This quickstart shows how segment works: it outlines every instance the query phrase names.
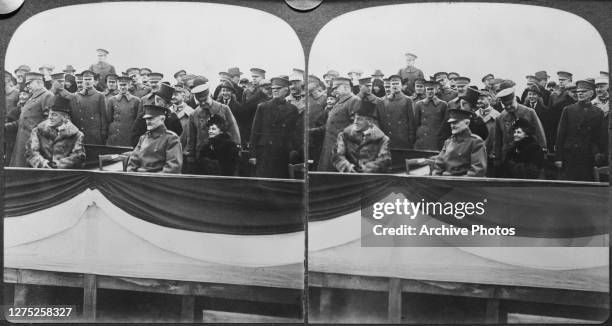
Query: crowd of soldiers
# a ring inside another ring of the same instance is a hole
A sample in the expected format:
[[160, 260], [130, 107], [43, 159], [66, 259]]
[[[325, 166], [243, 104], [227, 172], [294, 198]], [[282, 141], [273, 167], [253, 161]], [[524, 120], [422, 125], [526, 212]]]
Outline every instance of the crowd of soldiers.
[[389, 173], [392, 152], [399, 150], [426, 150], [439, 152], [432, 158], [432, 175], [504, 177], [533, 179], [537, 178], [593, 181], [593, 167], [607, 165], [609, 98], [608, 73], [603, 71], [592, 78], [574, 81], [572, 73], [564, 71], [557, 72], [557, 81], [553, 81], [546, 71], [539, 71], [527, 76], [527, 88], [519, 94], [514, 81], [489, 74], [481, 78], [482, 86], [478, 87], [472, 79], [454, 72], [438, 72], [428, 78], [415, 66], [416, 54], [406, 53], [407, 66], [387, 77], [379, 70], [366, 77], [358, 68], [348, 72], [348, 76], [340, 76], [339, 72], [332, 70], [323, 75], [324, 83], [318, 83], [318, 78], [311, 76], [309, 107], [310, 156], [319, 171], [360, 172]]
[[86, 159], [84, 148], [88, 145], [118, 146], [131, 148], [127, 169], [134, 172], [208, 174], [288, 178], [288, 164], [303, 161], [303, 129], [305, 107], [303, 77], [304, 71], [296, 68], [287, 75], [267, 79], [265, 69], [250, 68], [251, 79], [245, 78], [239, 68], [233, 67], [219, 74], [218, 86], [212, 91], [208, 77], [181, 70], [175, 72], [173, 84], [162, 74], [147, 68], [129, 68], [120, 73], [107, 60], [109, 53], [106, 49], [97, 49], [97, 61], [79, 74], [71, 64], [58, 73], [52, 65], [44, 65], [35, 73], [26, 65], [19, 66], [12, 74], [5, 70], [6, 113], [5, 128], [5, 165], [15, 167], [58, 168], [80, 168]]

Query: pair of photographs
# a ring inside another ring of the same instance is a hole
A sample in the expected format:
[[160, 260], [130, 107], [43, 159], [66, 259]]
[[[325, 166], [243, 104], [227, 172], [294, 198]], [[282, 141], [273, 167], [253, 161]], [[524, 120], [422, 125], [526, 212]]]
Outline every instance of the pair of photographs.
[[325, 1], [313, 11], [297, 12], [283, 3], [241, 4], [118, 1], [110, 3], [68, 4], [46, 9], [27, 1], [15, 15], [3, 18], [10, 27], [5, 56], [3, 318], [13, 322], [380, 323], [576, 323], [605, 321], [609, 314], [609, 140], [608, 56], [601, 33], [588, 20], [567, 11], [531, 5], [486, 3], [355, 4]]

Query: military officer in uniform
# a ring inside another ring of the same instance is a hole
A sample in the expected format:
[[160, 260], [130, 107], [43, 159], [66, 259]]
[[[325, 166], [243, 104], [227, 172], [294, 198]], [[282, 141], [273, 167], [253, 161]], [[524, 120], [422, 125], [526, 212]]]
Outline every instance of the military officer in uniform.
[[[546, 105], [549, 109], [550, 124], [555, 128], [550, 132], [554, 135], [557, 135], [557, 129], [563, 108], [575, 102], [567, 89], [571, 84], [573, 76], [570, 72], [560, 71], [557, 73], [559, 84], [558, 89], [552, 92], [549, 97], [549, 101]], [[556, 143], [548, 144], [551, 149], [556, 149]], [[556, 137], [552, 139], [556, 141]]]
[[138, 143], [129, 158], [127, 170], [129, 172], [167, 173], [176, 174], [180, 174], [182, 169], [183, 159], [182, 149], [179, 137], [173, 132], [166, 129], [164, 122], [166, 115], [166, 108], [154, 105], [146, 105], [144, 108], [145, 113], [142, 117], [146, 120], [147, 130], [140, 138]]
[[593, 181], [593, 166], [605, 165], [607, 148], [607, 123], [604, 119], [604, 114], [602, 110], [591, 103], [591, 98], [595, 89], [595, 85], [589, 81], [581, 80], [576, 82], [578, 102], [565, 107], [561, 115], [558, 127], [556, 143], [557, 147], [555, 165], [562, 169], [562, 179], [581, 181]]
[[424, 150], [439, 150], [442, 146], [443, 139], [440, 134], [444, 119], [447, 115], [447, 103], [436, 97], [435, 92], [437, 82], [431, 81], [425, 81], [424, 86], [426, 98], [415, 103], [415, 118], [416, 132], [415, 149]]
[[609, 111], [609, 83], [608, 78], [599, 78], [595, 80], [596, 90], [596, 98], [592, 100], [592, 104], [597, 107], [601, 109], [604, 113], [604, 119], [607, 119]]
[[414, 81], [418, 78], [424, 79], [424, 75], [422, 71], [418, 68], [414, 66], [415, 61], [418, 57], [414, 54], [410, 53], [405, 54], [407, 66], [399, 70], [397, 74], [402, 78], [404, 86], [406, 85], [409, 97], [414, 91]]
[[129, 92], [140, 99], [151, 91], [149, 87], [143, 85], [142, 80], [140, 74], [140, 68], [128, 68], [126, 71], [126, 75], [132, 79]]
[[116, 146], [133, 146], [130, 139], [132, 132], [132, 127], [136, 118], [140, 104], [140, 99], [130, 94], [128, 90], [131, 79], [125, 76], [117, 77], [118, 94], [109, 97], [106, 104], [107, 117], [109, 125], [108, 132], [107, 145]]
[[176, 81], [176, 85], [185, 86], [183, 79], [186, 75], [188, 73], [184, 70], [182, 69], [174, 73], [173, 77], [174, 77]]
[[114, 66], [106, 62], [109, 51], [101, 48], [96, 50], [97, 54], [98, 62], [89, 66], [88, 70], [89, 70], [99, 75], [99, 84], [103, 91], [106, 87], [106, 76], [110, 74], [116, 74]]
[[118, 76], [116, 74], [112, 73], [106, 76], [106, 89], [103, 93], [107, 102], [112, 97], [118, 94], [119, 94], [119, 92], [117, 84], [117, 80]]
[[277, 77], [271, 79], [273, 99], [258, 105], [253, 124], [250, 137], [251, 151], [250, 149], [251, 163], [255, 165], [255, 177], [282, 178], [288, 178], [288, 168], [290, 152], [296, 147], [295, 140], [295, 129], [299, 114], [296, 106], [287, 102], [286, 97], [288, 96], [290, 83], [288, 79]]
[[323, 79], [325, 83], [326, 87], [327, 90], [331, 92], [332, 82], [333, 79], [340, 76], [339, 72], [335, 70], [330, 70], [323, 75]]
[[411, 149], [414, 147], [416, 127], [414, 112], [414, 105], [412, 100], [402, 92], [402, 78], [398, 75], [390, 75], [389, 79], [391, 83], [391, 95], [387, 96], [383, 101], [383, 105], [378, 107], [378, 124], [383, 133], [389, 137], [389, 145], [390, 149]]
[[459, 109], [450, 110], [450, 117], [448, 121], [451, 125], [451, 131], [452, 135], [445, 141], [441, 151], [436, 157], [431, 175], [454, 176], [485, 177], [487, 168], [487, 157], [486, 148], [483, 140], [478, 136], [471, 133], [469, 126], [472, 112]]
[[417, 78], [414, 82], [414, 93], [410, 98], [412, 99], [413, 103], [415, 103], [426, 98], [425, 91], [425, 79], [421, 78]]
[[448, 102], [457, 97], [458, 97], [458, 93], [450, 88], [450, 86], [448, 78], [448, 74], [445, 72], [438, 72], [434, 74], [434, 79], [438, 84], [438, 91], [436, 95], [439, 99], [444, 101], [448, 103]]
[[467, 91], [468, 86], [471, 80], [467, 77], [458, 76], [454, 78], [455, 89], [457, 93], [457, 97], [448, 102], [448, 108], [449, 110], [453, 109], [457, 109], [460, 108], [460, 104], [461, 97], [465, 96]]

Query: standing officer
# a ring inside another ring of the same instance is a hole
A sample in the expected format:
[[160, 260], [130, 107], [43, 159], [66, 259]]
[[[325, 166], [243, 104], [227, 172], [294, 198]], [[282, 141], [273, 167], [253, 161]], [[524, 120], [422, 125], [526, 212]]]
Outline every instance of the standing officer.
[[127, 76], [117, 77], [118, 90], [118, 94], [109, 97], [106, 105], [107, 117], [109, 123], [107, 145], [118, 146], [132, 146], [130, 139], [132, 131], [132, 127], [137, 116], [138, 110], [140, 103], [140, 99], [130, 94], [128, 90], [131, 79]]
[[595, 80], [596, 90], [596, 98], [592, 100], [592, 104], [601, 109], [604, 113], [604, 119], [607, 119], [609, 111], [609, 83], [608, 78], [599, 78]]
[[150, 88], [143, 85], [142, 80], [140, 74], [140, 68], [128, 68], [126, 72], [127, 76], [131, 77], [130, 93], [140, 99], [141, 98], [150, 92]]
[[425, 81], [424, 86], [426, 99], [416, 102], [415, 109], [415, 120], [416, 132], [415, 149], [424, 150], [440, 150], [443, 140], [440, 134], [442, 126], [448, 110], [447, 103], [436, 97], [435, 92], [437, 83], [434, 81]]
[[425, 91], [425, 79], [421, 78], [417, 78], [414, 82], [414, 93], [411, 97], [411, 98], [414, 104], [415, 103], [426, 98]]
[[250, 150], [251, 162], [256, 165], [255, 176], [259, 177], [278, 178], [288, 178], [288, 168], [290, 151], [296, 146], [295, 142], [295, 130], [298, 119], [298, 110], [296, 106], [290, 103], [285, 99], [288, 97], [290, 81], [284, 78], [276, 77], [271, 79], [273, 100], [259, 104], [254, 119], [250, 137], [251, 151]]
[[[575, 102], [567, 89], [572, 82], [573, 75], [571, 73], [563, 71], [557, 72], [559, 82], [559, 86], [558, 90], [552, 92], [549, 99], [547, 106], [549, 108], [549, 112], [550, 124], [555, 128], [550, 132], [554, 135], [558, 134], [557, 133], [557, 129], [563, 108]], [[556, 145], [554, 142], [553, 144], [549, 144], [549, 148], [556, 149]], [[557, 140], [553, 138], [555, 141]]]
[[581, 80], [576, 82], [578, 102], [565, 107], [561, 115], [558, 128], [556, 142], [557, 146], [555, 166], [562, 168], [562, 178], [567, 180], [588, 181], [593, 181], [593, 167], [602, 165], [606, 162], [607, 140], [607, 123], [604, 119], [604, 114], [602, 110], [591, 103], [591, 98], [594, 92], [595, 85], [589, 81]]
[[439, 84], [437, 96], [440, 100], [447, 102], [447, 103], [458, 96], [457, 92], [451, 89], [448, 78], [448, 74], [445, 72], [438, 72], [434, 74], [434, 80]]
[[128, 163], [127, 172], [165, 173], [180, 174], [182, 169], [183, 159], [182, 150], [179, 137], [173, 132], [166, 129], [164, 122], [166, 109], [162, 107], [154, 105], [146, 105], [144, 108], [145, 113], [142, 117], [146, 120], [147, 130], [139, 139], [139, 141], [129, 158]]
[[383, 105], [378, 107], [378, 116], [380, 128], [385, 135], [389, 137], [389, 149], [412, 149], [415, 141], [415, 120], [412, 100], [402, 92], [402, 78], [398, 75], [393, 75], [389, 77], [391, 85], [391, 95], [384, 98]]
[[459, 109], [460, 107], [460, 103], [461, 97], [465, 96], [467, 91], [468, 86], [471, 80], [467, 77], [458, 76], [454, 78], [454, 82], [456, 87], [457, 97], [448, 102], [448, 108], [449, 110], [454, 109]]
[[107, 56], [110, 52], [106, 50], [101, 48], [96, 50], [97, 54], [98, 62], [89, 66], [88, 70], [89, 70], [99, 75], [99, 84], [103, 91], [106, 87], [106, 76], [110, 74], [116, 74], [114, 66], [106, 62], [107, 60]]
[[404, 68], [399, 70], [397, 74], [402, 78], [403, 84], [407, 85], [407, 89], [409, 93], [406, 95], [411, 95], [414, 91], [414, 81], [418, 78], [424, 79], [424, 75], [422, 71], [414, 66], [415, 61], [418, 57], [414, 54], [410, 53], [405, 53], [407, 66]]
[[119, 94], [119, 92], [117, 84], [117, 80], [118, 76], [116, 74], [112, 73], [106, 76], [106, 89], [103, 93], [105, 97], [106, 102], [107, 101], [112, 97], [118, 94]]

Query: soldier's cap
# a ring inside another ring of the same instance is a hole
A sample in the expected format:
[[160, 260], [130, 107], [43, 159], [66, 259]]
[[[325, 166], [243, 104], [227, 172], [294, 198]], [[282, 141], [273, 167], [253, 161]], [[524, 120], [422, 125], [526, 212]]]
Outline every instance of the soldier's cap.
[[232, 76], [234, 77], [238, 77], [242, 75], [243, 74], [240, 70], [239, 67], [232, 67], [228, 69], [228, 73]]
[[424, 85], [426, 81], [424, 78], [417, 78], [414, 80], [414, 84], [416, 85], [418, 84], [420, 85]]
[[302, 82], [303, 80], [303, 74], [296, 73], [292, 73], [289, 77], [288, 79], [290, 82], [294, 82], [298, 81]]
[[470, 78], [462, 76], [459, 76], [455, 78], [455, 84], [458, 84], [467, 85], [471, 82]]
[[365, 78], [360, 78], [359, 80], [359, 84], [362, 85], [367, 85], [372, 83], [372, 78], [370, 77], [363, 77]]
[[330, 70], [324, 74], [323, 77], [324, 79], [327, 76], [331, 76], [332, 78], [337, 77], [341, 76], [340, 75], [338, 71], [334, 70]]
[[448, 74], [445, 72], [438, 72], [433, 75], [435, 76], [433, 76], [436, 81], [438, 81], [444, 78], [441, 77], [444, 76], [447, 78], [448, 78]]
[[332, 85], [336, 86], [339, 85], [349, 85], [349, 87], [351, 83], [351, 79], [346, 77], [340, 76], [336, 77], [335, 76], [332, 80]]
[[223, 81], [219, 86], [220, 88], [224, 88], [229, 90], [233, 92], [235, 92], [235, 89], [232, 83], [231, 82]]
[[242, 78], [239, 80], [239, 84], [248, 84], [249, 82], [250, 81], [246, 78]]
[[21, 65], [14, 71], [16, 75], [19, 71], [23, 71], [26, 72], [26, 73], [31, 71], [31, 68], [29, 66], [25, 65]]
[[290, 84], [289, 80], [285, 78], [281, 77], [273, 77], [275, 78], [271, 78], [271, 82], [272, 86], [283, 87], [288, 87]]
[[588, 77], [590, 78], [585, 78], [584, 80], [588, 81], [594, 84], [595, 84], [595, 78], [594, 78]]
[[106, 76], [106, 80], [109, 81], [109, 80], [111, 81], [115, 80], [116, 81], [119, 76], [115, 74], [111, 73]]
[[165, 115], [166, 111], [166, 108], [156, 105], [145, 105], [144, 108], [145, 113], [142, 118], [146, 119], [151, 118], [156, 116]]
[[206, 126], [211, 127], [209, 126], [216, 125], [219, 129], [224, 130], [225, 130], [226, 122], [226, 120], [221, 116], [217, 114], [214, 114], [210, 116], [206, 123]]
[[131, 76], [136, 75], [140, 75], [140, 70], [141, 69], [132, 67], [133, 68], [128, 68], [126, 71], [127, 75], [131, 77]]
[[609, 72], [605, 71], [600, 71], [600, 76], [604, 78], [609, 78]]
[[201, 93], [209, 89], [209, 84], [207, 79], [199, 78], [195, 78], [193, 82], [193, 86], [191, 88], [191, 92], [192, 94], [196, 94]]
[[528, 93], [529, 92], [533, 92], [540, 96], [542, 95], [541, 90], [540, 92], [540, 88], [535, 85], [532, 85], [527, 88]]
[[27, 84], [32, 81], [35, 80], [43, 80], [43, 74], [35, 72], [27, 72], [25, 75], [25, 83]]
[[51, 75], [52, 80], [56, 80], [61, 81], [65, 80], [65, 73], [56, 73]]
[[377, 105], [369, 101], [361, 101], [360, 104], [359, 108], [356, 110], [354, 114], [361, 116], [372, 117], [370, 118], [375, 118], [376, 106]]
[[536, 79], [541, 80], [550, 78], [546, 71], [538, 71], [534, 73]]
[[519, 118], [512, 124], [511, 128], [512, 130], [521, 129], [528, 135], [532, 136], [535, 132], [535, 129], [533, 125], [527, 120], [523, 118]]
[[54, 68], [54, 66], [49, 64], [43, 64], [42, 66], [38, 68], [39, 70], [40, 71], [44, 69], [53, 70]]
[[559, 71], [557, 72], [558, 78], [568, 79], [571, 79], [573, 75], [571, 73], [564, 71]]
[[96, 51], [100, 53], [102, 53], [106, 55], [110, 54], [109, 53], [109, 51], [105, 49], [101, 48], [98, 48]]
[[408, 57], [413, 58], [411, 59], [416, 59], [418, 58], [415, 54], [411, 53], [405, 53], [405, 56]]
[[451, 79], [451, 80], [456, 78], [460, 76], [457, 72], [449, 72], [448, 74], [448, 78]]
[[311, 74], [312, 75], [308, 75], [308, 81], [311, 82], [315, 82], [320, 83], [322, 82], [321, 79], [316, 76]]
[[71, 115], [70, 101], [67, 99], [60, 96], [55, 96], [53, 106], [52, 104], [51, 110], [57, 112], [63, 112], [69, 115]]
[[438, 82], [434, 80], [429, 79], [431, 80], [425, 80], [424, 83], [424, 87], [427, 88], [434, 88], [440, 84], [436, 83]]
[[577, 89], [577, 87], [575, 83], [571, 82], [567, 84], [565, 88], [566, 90], [573, 91]]
[[609, 84], [609, 79], [607, 78], [597, 78], [595, 81], [595, 85], [608, 84]]
[[176, 93], [178, 92], [183, 93], [187, 91], [187, 89], [181, 84], [175, 84], [177, 85], [173, 85], [173, 92]]
[[[389, 81], [394, 80], [400, 79], [399, 80], [401, 83], [402, 81], [402, 80], [401, 76], [400, 76], [396, 74], [392, 74], [394, 75], [390, 75], [388, 78]], [[415, 79], [415, 83], [416, 85], [416, 81]]]
[[151, 74], [152, 72], [152, 70], [148, 68], [144, 67], [145, 68], [140, 68], [140, 73], [143, 74], [146, 72], [146, 73]]
[[588, 90], [594, 90], [595, 88], [595, 83], [588, 80], [580, 80], [576, 81], [576, 89], [579, 90], [583, 91]]
[[558, 84], [554, 81], [551, 81], [547, 83], [546, 87], [556, 87], [557, 85]]
[[478, 90], [471, 87], [467, 87], [469, 88], [466, 88], [466, 92], [465, 95], [464, 95], [459, 98], [469, 103], [473, 106], [476, 106], [478, 100], [480, 96], [480, 92]]
[[350, 75], [352, 73], [360, 75], [364, 73], [363, 72], [361, 69], [354, 68], [356, 69], [352, 69], [347, 73]]
[[383, 78], [383, 81], [385, 85], [390, 84], [390, 79], [388, 78]]
[[79, 73], [78, 73], [73, 76], [75, 76], [75, 80], [78, 81], [80, 80], [81, 82], [83, 78], [83, 75]]
[[96, 75], [95, 72], [94, 72], [90, 70], [85, 70], [81, 72], [81, 75], [84, 77], [86, 77], [90, 76], [95, 78]]
[[292, 74], [301, 74], [303, 76], [305, 73], [305, 71], [301, 69], [297, 68], [293, 68], [292, 70]]
[[118, 77], [117, 78], [117, 83], [130, 83], [132, 79], [130, 77], [126, 76], [120, 76]]
[[219, 77], [223, 78], [221, 79], [231, 80], [232, 77], [228, 72], [222, 71], [218, 73]]
[[494, 75], [489, 73], [490, 74], [487, 74], [480, 80], [484, 83], [487, 79], [494, 78], [495, 78]]
[[174, 88], [172, 87], [168, 84], [164, 83], [160, 83], [159, 86], [159, 90], [153, 93], [155, 94], [155, 95], [160, 97], [166, 101], [166, 102], [170, 102], [172, 98], [172, 96], [174, 92]]
[[[270, 79], [262, 79], [259, 84], [261, 85], [259, 86], [270, 86], [272, 84]], [[248, 83], [248, 80], [245, 81]]]
[[77, 70], [71, 65], [67, 65], [63, 70], [63, 72], [67, 73], [71, 72], [75, 72]]
[[181, 69], [182, 70], [180, 70], [175, 73], [174, 73], [173, 77], [176, 78], [178, 77], [176, 76], [182, 75], [180, 74], [186, 75], [186, 71]]
[[289, 79], [289, 75], [279, 75], [278, 77], [282, 78]]
[[453, 122], [467, 119], [471, 119], [472, 115], [474, 114], [470, 111], [459, 109], [454, 108], [449, 110], [449, 118], [446, 122]]
[[491, 94], [488, 89], [484, 88], [479, 90], [480, 95], [478, 96], [485, 97], [490, 97], [491, 95]]
[[503, 101], [506, 101], [514, 97], [515, 91], [515, 89], [511, 86], [509, 86], [509, 87], [501, 89], [497, 92], [496, 97]]
[[526, 79], [530, 80], [534, 80], [537, 78], [533, 75], [528, 75], [527, 74]]
[[383, 77], [384, 75], [380, 69], [376, 69], [372, 74], [371, 76], [376, 77], [378, 76]]
[[151, 72], [149, 75], [149, 80], [160, 80], [165, 76], [161, 73], [155, 72]]
[[257, 76], [261, 76], [259, 77], [265, 78], [265, 75], [266, 71], [262, 69], [258, 68], [252, 68], [250, 69], [251, 75]]

